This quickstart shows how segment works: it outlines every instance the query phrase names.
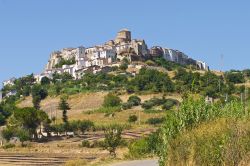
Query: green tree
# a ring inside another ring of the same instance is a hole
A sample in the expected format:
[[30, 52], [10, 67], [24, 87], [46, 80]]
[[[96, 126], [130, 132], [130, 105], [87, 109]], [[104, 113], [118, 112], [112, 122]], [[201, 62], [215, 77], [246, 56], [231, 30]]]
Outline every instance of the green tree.
[[231, 72], [226, 72], [225, 75], [227, 81], [235, 84], [240, 83], [244, 83], [245, 79], [244, 80], [244, 76], [242, 72], [238, 72], [230, 71]]
[[130, 96], [127, 102], [132, 103], [133, 106], [137, 106], [141, 104], [141, 99], [137, 96], [133, 95], [131, 96]]
[[106, 107], [113, 107], [120, 106], [121, 103], [121, 99], [117, 96], [111, 93], [110, 93], [104, 97], [104, 101], [103, 106]]
[[26, 130], [22, 129], [19, 129], [16, 134], [16, 136], [20, 139], [21, 145], [22, 146], [24, 146], [24, 142], [29, 140], [30, 139], [30, 135], [29, 134]]
[[108, 127], [104, 130], [105, 134], [105, 139], [104, 141], [105, 147], [109, 152], [111, 156], [116, 157], [116, 151], [117, 147], [121, 144], [122, 139], [121, 134], [122, 136], [122, 127], [118, 125], [112, 125]]
[[5, 140], [9, 141], [14, 135], [15, 132], [13, 128], [7, 128], [3, 130], [2, 131], [2, 136]]
[[50, 79], [49, 78], [45, 76], [45, 78], [44, 76], [41, 80], [41, 85], [46, 85], [50, 84]]
[[120, 65], [120, 69], [124, 71], [128, 68], [128, 64], [127, 63], [123, 63]]
[[62, 110], [62, 117], [63, 115], [62, 119], [64, 123], [68, 123], [68, 120], [67, 111], [71, 109], [66, 99], [65, 98], [61, 98], [60, 101], [58, 108], [61, 110]]
[[[32, 136], [34, 136], [36, 140], [37, 138], [37, 129], [40, 125], [41, 123], [45, 123], [49, 119], [47, 114], [44, 111], [38, 110], [32, 107], [27, 107], [25, 108], [19, 108], [15, 110], [13, 114], [10, 118], [8, 122], [8, 125], [16, 128], [20, 128], [28, 131], [31, 139]], [[42, 115], [44, 116], [41, 116]]]
[[40, 104], [41, 100], [40, 96], [33, 96], [32, 100], [33, 106], [35, 109], [40, 109]]
[[36, 84], [32, 87], [31, 92], [33, 100], [32, 98], [32, 100], [34, 108], [39, 109], [40, 109], [40, 104], [41, 100], [45, 99], [46, 98], [48, 94], [47, 90], [43, 89], [40, 85]]

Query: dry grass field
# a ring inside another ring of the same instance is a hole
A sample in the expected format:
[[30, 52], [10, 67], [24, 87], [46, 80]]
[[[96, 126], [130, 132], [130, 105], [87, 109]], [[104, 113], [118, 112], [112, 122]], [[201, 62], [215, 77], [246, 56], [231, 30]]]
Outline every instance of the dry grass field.
[[[128, 119], [130, 115], [136, 115], [141, 120], [134, 123], [130, 123], [131, 128], [124, 131], [122, 137], [125, 139], [135, 139], [147, 135], [156, 130], [159, 126], [150, 125], [145, 123], [149, 118], [158, 117], [163, 117], [165, 112], [153, 113], [145, 113], [140, 105], [127, 110], [116, 112], [114, 116], [105, 116], [105, 113], [91, 112], [102, 107], [104, 97], [109, 92], [94, 92], [92, 93], [81, 93], [69, 96], [68, 98], [68, 102], [71, 108], [68, 112], [69, 120], [90, 120], [94, 122], [96, 126], [107, 125], [112, 123], [129, 124]], [[29, 142], [27, 147], [18, 147], [7, 149], [1, 149], [0, 153], [6, 153], [17, 160], [18, 160], [18, 156], [14, 155], [14, 153], [24, 155], [33, 155], [34, 160], [39, 159], [35, 157], [40, 156], [44, 154], [45, 160], [49, 160], [50, 156], [54, 156], [53, 161], [60, 160], [57, 158], [65, 158], [66, 165], [73, 165], [77, 164], [88, 165], [98, 165], [107, 161], [109, 161], [109, 156], [108, 151], [98, 148], [84, 148], [80, 146], [83, 139], [91, 141], [100, 140], [104, 138], [103, 131], [91, 132], [93, 131], [87, 133], [86, 137], [76, 137], [67, 139], [66, 137], [55, 138], [55, 140], [51, 140], [43, 143]], [[57, 122], [61, 123], [61, 118], [62, 112], [57, 109], [60, 98], [60, 96], [57, 97], [48, 97], [41, 102], [41, 109], [47, 112], [50, 117], [57, 116]], [[154, 97], [160, 98], [164, 95], [161, 93], [156, 94], [142, 94], [138, 95], [143, 102]], [[17, 104], [18, 107], [32, 107], [32, 97], [27, 97]], [[126, 148], [118, 148], [118, 158], [123, 159], [123, 155], [127, 153], [128, 149]], [[171, 94], [166, 96], [166, 98], [172, 98], [181, 101], [181, 96], [177, 94]], [[130, 95], [126, 94], [123, 94], [119, 96], [123, 102], [127, 102]], [[90, 158], [94, 158], [88, 161], [84, 158]], [[45, 156], [49, 153], [48, 157]]]
[[[141, 106], [134, 107], [131, 109], [115, 113], [114, 117], [105, 116], [105, 113], [94, 113], [88, 114], [85, 112], [90, 112], [101, 107], [105, 96], [108, 92], [97, 92], [93, 93], [81, 93], [69, 96], [68, 101], [71, 108], [68, 112], [69, 120], [89, 120], [93, 121], [96, 125], [115, 123], [127, 123], [128, 117], [131, 115], [135, 115], [140, 116], [141, 124], [143, 124], [148, 119], [154, 117], [160, 117], [164, 116], [164, 113], [143, 113]], [[41, 102], [41, 109], [48, 113], [49, 117], [57, 117], [60, 122], [62, 112], [57, 109], [60, 98], [60, 96], [57, 97], [48, 97]], [[150, 99], [154, 97], [160, 98], [164, 95], [160, 93], [156, 94], [148, 94], [138, 95], [143, 102]], [[23, 100], [16, 105], [19, 107], [32, 107], [32, 97], [28, 97]], [[123, 102], [127, 101], [130, 95], [124, 94], [119, 96]], [[179, 100], [182, 98], [177, 94], [172, 94], [169, 96], [165, 96], [167, 97]], [[139, 122], [134, 125], [136, 127], [142, 127], [138, 125]], [[149, 127], [147, 125], [143, 127]]]

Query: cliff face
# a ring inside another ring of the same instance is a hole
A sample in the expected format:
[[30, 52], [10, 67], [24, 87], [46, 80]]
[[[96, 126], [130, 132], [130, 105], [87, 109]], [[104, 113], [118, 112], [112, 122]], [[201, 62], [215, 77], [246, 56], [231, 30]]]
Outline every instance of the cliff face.
[[80, 47], [76, 48], [65, 48], [59, 51], [52, 52], [50, 56], [49, 60], [46, 66], [46, 70], [53, 70], [51, 69], [55, 68], [56, 64], [60, 63], [63, 60], [75, 60], [76, 62], [77, 63], [79, 59], [84, 58], [85, 54], [85, 48], [83, 47]]

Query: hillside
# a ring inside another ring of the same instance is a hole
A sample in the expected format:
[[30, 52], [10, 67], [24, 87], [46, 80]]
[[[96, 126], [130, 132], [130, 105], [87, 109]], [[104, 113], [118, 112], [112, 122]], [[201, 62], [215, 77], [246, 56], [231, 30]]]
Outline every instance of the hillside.
[[[180, 165], [178, 163], [203, 163], [210, 162], [216, 165], [231, 164], [226, 156], [221, 154], [238, 153], [245, 155], [236, 160], [239, 162], [248, 161], [248, 148], [243, 148], [239, 151], [212, 151], [223, 145], [209, 141], [215, 138], [222, 138], [217, 135], [227, 135], [223, 148], [228, 149], [234, 139], [228, 132], [234, 134], [236, 130], [232, 130], [227, 127], [236, 123], [243, 133], [249, 133], [247, 129], [242, 126], [243, 122], [248, 119], [250, 91], [248, 87], [250, 74], [248, 70], [242, 71], [231, 71], [225, 72], [198, 70], [193, 66], [182, 65], [170, 62], [160, 58], [154, 58], [150, 60], [133, 62], [123, 61], [121, 67], [113, 67], [111, 71], [94, 73], [87, 73], [80, 79], [75, 79], [68, 73], [55, 73], [52, 78], [44, 77], [40, 82], [36, 82], [33, 74], [15, 80], [13, 85], [8, 85], [3, 88], [4, 94], [15, 93], [6, 97], [0, 106], [2, 118], [1, 124], [8, 126], [3, 130], [3, 135], [7, 142], [1, 151], [5, 153], [12, 153], [17, 151], [22, 155], [32, 155], [35, 161], [40, 154], [52, 153], [54, 162], [64, 163], [71, 159], [86, 163], [86, 159], [80, 155], [90, 156], [88, 165], [97, 163], [101, 160], [110, 161], [109, 156], [113, 156], [114, 152], [109, 149], [116, 143], [108, 144], [108, 139], [119, 140], [115, 148], [115, 155], [122, 160], [126, 158], [133, 159], [159, 157], [160, 164]], [[216, 153], [223, 162], [218, 162], [214, 156], [207, 159], [205, 155], [198, 157], [195, 153], [204, 154], [206, 149], [212, 150], [208, 153]], [[241, 146], [250, 143], [242, 133], [235, 138], [246, 142], [242, 143], [236, 142], [234, 146]], [[23, 138], [21, 144], [15, 144], [11, 142], [12, 137]], [[200, 145], [200, 141], [207, 143], [205, 149]], [[206, 132], [209, 139], [200, 134]], [[58, 157], [67, 159], [58, 161]], [[10, 154], [14, 159], [19, 157]]]
[[[126, 123], [129, 116], [134, 114], [138, 115], [138, 111], [141, 111], [140, 115], [143, 123], [149, 118], [156, 117], [160, 117], [164, 115], [163, 113], [148, 114], [143, 112], [143, 108], [140, 106], [129, 109], [121, 112], [117, 112], [114, 118], [106, 117], [104, 113], [94, 113], [95, 110], [102, 107], [103, 100], [105, 95], [107, 95], [107, 92], [96, 92], [90, 93], [82, 93], [69, 96], [68, 101], [71, 108], [68, 112], [69, 120], [90, 120], [98, 124], [108, 124], [116, 122], [119, 123]], [[41, 102], [41, 109], [48, 113], [48, 115], [53, 117], [57, 115], [58, 120], [61, 121], [62, 112], [58, 109], [58, 105], [60, 100], [60, 96], [56, 97], [48, 97]], [[32, 107], [32, 97], [27, 97], [20, 102], [16, 105], [21, 108], [28, 107]], [[161, 98], [163, 94], [159, 93], [157, 94], [151, 94], [137, 95], [140, 97], [142, 102], [150, 99], [154, 97]], [[165, 98], [170, 98], [175, 99], [181, 101], [181, 97], [177, 94], [171, 94]], [[122, 100], [122, 102], [126, 102], [131, 95], [125, 94], [119, 96]], [[138, 127], [140, 126], [135, 126]]]

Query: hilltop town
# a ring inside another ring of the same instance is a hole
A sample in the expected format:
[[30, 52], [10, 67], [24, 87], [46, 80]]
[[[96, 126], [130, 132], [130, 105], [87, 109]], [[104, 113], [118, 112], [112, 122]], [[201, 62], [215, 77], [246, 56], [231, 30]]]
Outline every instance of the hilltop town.
[[82, 46], [75, 48], [64, 48], [59, 51], [55, 51], [51, 53], [49, 60], [44, 71], [40, 74], [35, 76], [38, 81], [39, 81], [44, 77], [52, 78], [52, 73], [63, 73], [65, 72], [70, 74], [76, 79], [81, 79], [85, 72], [89, 72], [96, 73], [102, 71], [107, 71], [113, 66], [119, 66], [121, 61], [125, 58], [132, 62], [144, 61], [151, 58], [160, 56], [167, 60], [167, 61], [171, 61], [179, 64], [196, 66], [199, 70], [208, 70], [209, 68], [205, 62], [192, 59], [182, 52], [174, 49], [171, 49], [158, 46], [154, 46], [149, 49], [145, 41], [145, 40], [136, 39], [132, 39], [131, 33], [132, 32], [126, 29], [123, 29], [118, 32], [116, 37], [114, 40], [110, 40], [105, 43], [104, 44], [86, 48]]
[[[45, 67], [44, 71], [39, 74], [33, 75], [37, 83], [41, 82], [42, 78], [46, 77], [52, 79], [55, 73], [59, 74], [66, 73], [70, 74], [74, 79], [81, 79], [85, 73], [91, 73], [95, 74], [99, 72], [110, 72], [112, 69], [112, 67], [119, 67], [125, 58], [129, 63], [128, 68], [134, 68], [139, 69], [143, 68], [147, 64], [139, 62], [146, 62], [147, 60], [159, 57], [163, 57], [167, 61], [182, 65], [190, 65], [194, 67], [198, 70], [209, 70], [209, 66], [204, 62], [199, 60], [195, 60], [191, 58], [184, 53], [178, 50], [163, 47], [159, 46], [154, 46], [149, 49], [145, 41], [140, 39], [132, 39], [131, 31], [127, 29], [121, 29], [117, 34], [114, 40], [110, 40], [105, 43], [104, 44], [86, 48], [84, 46], [80, 46], [76, 48], [64, 48], [59, 51], [53, 51], [50, 55], [48, 62]], [[3, 82], [3, 87], [8, 85], [11, 86], [15, 84], [16, 78], [12, 78]], [[16, 90], [10, 90], [3, 96], [7, 97], [11, 96], [16, 95]], [[130, 70], [132, 74], [136, 74], [135, 70]], [[0, 92], [0, 102], [2, 99], [2, 92]]]

